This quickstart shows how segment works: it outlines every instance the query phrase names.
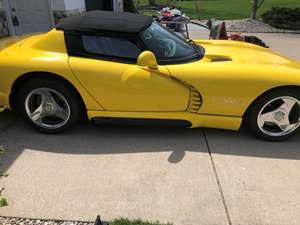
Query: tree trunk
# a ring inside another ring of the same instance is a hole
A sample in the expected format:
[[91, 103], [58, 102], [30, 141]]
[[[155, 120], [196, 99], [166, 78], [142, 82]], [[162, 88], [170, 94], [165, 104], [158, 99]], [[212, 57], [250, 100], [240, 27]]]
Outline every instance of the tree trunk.
[[262, 6], [265, 0], [251, 0], [252, 7], [251, 14], [251, 19], [256, 20], [257, 16], [258, 9]]
[[251, 5], [252, 3], [251, 18], [251, 19], [256, 20], [257, 16], [258, 4], [259, 0], [252, 0]]

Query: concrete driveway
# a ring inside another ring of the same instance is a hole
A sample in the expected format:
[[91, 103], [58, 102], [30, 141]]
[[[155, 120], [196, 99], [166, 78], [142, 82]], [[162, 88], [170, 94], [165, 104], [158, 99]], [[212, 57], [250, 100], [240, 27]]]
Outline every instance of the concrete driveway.
[[[210, 129], [183, 129], [143, 127], [95, 126], [85, 122], [68, 133], [55, 136], [42, 135], [33, 131], [26, 123], [11, 112], [0, 113], [0, 144], [5, 147], [6, 152], [1, 161], [9, 176], [0, 180], [0, 187], [6, 187], [3, 193], [9, 201], [9, 206], [0, 209], [0, 216], [56, 219], [93, 220], [97, 214], [101, 214], [102, 218], [107, 221], [119, 217], [140, 218], [174, 223], [176, 225], [200, 225], [204, 224], [231, 225], [281, 225], [285, 224], [296, 225], [300, 223], [300, 135], [285, 142], [273, 143], [256, 140], [247, 134], [243, 129], [239, 132], [232, 132]], [[300, 35], [257, 34], [276, 50], [300, 60]]]

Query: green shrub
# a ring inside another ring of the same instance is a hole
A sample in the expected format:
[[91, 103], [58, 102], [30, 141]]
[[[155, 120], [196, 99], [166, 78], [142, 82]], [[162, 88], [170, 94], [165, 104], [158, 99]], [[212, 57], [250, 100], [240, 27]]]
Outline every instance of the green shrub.
[[158, 222], [150, 222], [146, 221], [146, 222], [139, 219], [137, 220], [131, 220], [123, 218], [119, 219], [117, 219], [110, 223], [110, 225], [173, 225], [171, 224], [162, 224]]
[[135, 7], [134, 2], [131, 0], [124, 0], [123, 3], [124, 11], [128, 12], [137, 13], [137, 11]]
[[8, 202], [6, 198], [0, 197], [0, 207], [3, 207], [8, 206]]
[[293, 8], [277, 7], [273, 7], [273, 8], [269, 10], [262, 14], [262, 18], [264, 22], [274, 27], [281, 29], [296, 30], [300, 30], [300, 8]]

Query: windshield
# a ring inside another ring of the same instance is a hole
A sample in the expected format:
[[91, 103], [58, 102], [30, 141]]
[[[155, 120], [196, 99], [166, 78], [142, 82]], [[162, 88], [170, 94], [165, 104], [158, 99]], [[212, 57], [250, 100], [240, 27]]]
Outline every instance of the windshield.
[[183, 60], [181, 59], [187, 60], [198, 59], [202, 57], [202, 52], [199, 46], [188, 42], [174, 33], [171, 32], [154, 21], [151, 26], [147, 29], [141, 33], [141, 38], [146, 45], [148, 49], [152, 51], [160, 62], [164, 61], [177, 60]]

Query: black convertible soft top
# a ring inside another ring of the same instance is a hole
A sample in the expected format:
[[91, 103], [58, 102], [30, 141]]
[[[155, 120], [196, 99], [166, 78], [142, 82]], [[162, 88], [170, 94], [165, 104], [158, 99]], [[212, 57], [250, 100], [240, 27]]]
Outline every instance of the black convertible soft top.
[[138, 33], [146, 29], [151, 25], [153, 20], [152, 17], [125, 12], [123, 13], [119, 13], [107, 11], [91, 11], [79, 15], [66, 18], [61, 21], [56, 27], [57, 30], [69, 31], [82, 32], [86, 32], [109, 31], [113, 32], [134, 33]]

